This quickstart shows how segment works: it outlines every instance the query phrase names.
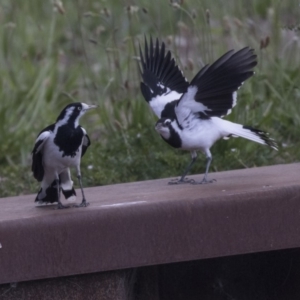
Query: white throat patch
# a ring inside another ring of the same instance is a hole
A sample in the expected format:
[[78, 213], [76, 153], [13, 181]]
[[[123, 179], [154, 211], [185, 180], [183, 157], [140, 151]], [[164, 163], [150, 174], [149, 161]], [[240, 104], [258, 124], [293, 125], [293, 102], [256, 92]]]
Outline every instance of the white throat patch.
[[[57, 129], [62, 126], [66, 124], [68, 121], [70, 117], [74, 110], [74, 107], [69, 107], [71, 108], [68, 108], [65, 115], [63, 119], [58, 121], [55, 126], [54, 133], [55, 134], [57, 133]], [[78, 120], [76, 120], [75, 125], [77, 128], [76, 124], [76, 122], [78, 126]]]

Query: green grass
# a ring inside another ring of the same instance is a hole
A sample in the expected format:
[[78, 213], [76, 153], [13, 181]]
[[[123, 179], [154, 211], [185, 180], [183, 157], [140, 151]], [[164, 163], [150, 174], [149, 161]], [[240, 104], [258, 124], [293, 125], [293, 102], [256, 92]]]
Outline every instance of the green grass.
[[[300, 155], [300, 46], [299, 37], [300, 9], [298, 1], [246, 1], [211, 1], [185, 0], [171, 3], [167, 1], [99, 1], [91, 0], [63, 1], [65, 14], [53, 10], [55, 1], [10, 1], [0, 0], [0, 61], [0, 197], [35, 192], [39, 186], [30, 173], [31, 152], [37, 133], [47, 125], [54, 122], [61, 109], [72, 100], [98, 104], [100, 109], [84, 117], [81, 122], [91, 137], [92, 145], [82, 160], [82, 172], [85, 186], [91, 186], [180, 175], [190, 158], [188, 153], [172, 149], [158, 136], [154, 129], [155, 118], [141, 95], [139, 88], [140, 78], [137, 65], [139, 41], [143, 46], [144, 35], [157, 37], [165, 41], [189, 80], [206, 63], [212, 62], [229, 49], [239, 49], [248, 45], [256, 50], [259, 63], [256, 69], [256, 75], [245, 83], [238, 94], [238, 104], [227, 119], [236, 122], [254, 126], [269, 132], [278, 141], [280, 148], [278, 152], [242, 139], [233, 139], [216, 143], [212, 149], [213, 159], [211, 171], [216, 171], [299, 161]], [[204, 171], [204, 158], [202, 155], [192, 172], [197, 173]], [[271, 41], [265, 49], [260, 49], [260, 44], [267, 36]]]

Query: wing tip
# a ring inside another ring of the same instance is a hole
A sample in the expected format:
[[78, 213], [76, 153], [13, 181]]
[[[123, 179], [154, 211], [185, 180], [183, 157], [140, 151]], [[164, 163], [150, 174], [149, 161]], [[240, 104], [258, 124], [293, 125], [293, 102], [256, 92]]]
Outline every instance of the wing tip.
[[151, 101], [152, 98], [166, 93], [166, 89], [182, 94], [187, 90], [189, 83], [176, 63], [169, 49], [166, 53], [165, 47], [166, 47], [164, 42], [159, 43], [159, 38], [153, 39], [151, 35], [148, 39], [145, 35], [144, 53], [142, 52], [142, 48], [140, 45], [140, 51], [142, 66], [142, 73], [141, 71], [142, 82], [140, 86], [143, 95], [147, 102]]

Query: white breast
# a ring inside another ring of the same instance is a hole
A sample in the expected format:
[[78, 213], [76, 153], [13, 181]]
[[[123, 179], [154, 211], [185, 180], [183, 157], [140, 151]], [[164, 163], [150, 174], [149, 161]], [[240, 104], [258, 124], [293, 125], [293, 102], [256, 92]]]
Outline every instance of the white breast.
[[44, 147], [43, 150], [43, 165], [45, 169], [54, 169], [59, 173], [65, 169], [71, 167], [76, 166], [80, 164], [81, 154], [81, 148], [80, 146], [79, 150], [74, 157], [68, 156], [64, 156], [63, 158], [63, 151], [59, 151], [59, 149], [57, 145], [55, 145], [53, 140], [54, 138], [54, 134], [51, 134], [51, 135], [46, 142]]
[[219, 139], [223, 137], [222, 130], [217, 122], [217, 125], [214, 121], [215, 117], [207, 120], [195, 119], [191, 120], [188, 126], [181, 130], [179, 128], [175, 131], [180, 131], [180, 136], [182, 140], [182, 149], [189, 150], [202, 150], [208, 149]]

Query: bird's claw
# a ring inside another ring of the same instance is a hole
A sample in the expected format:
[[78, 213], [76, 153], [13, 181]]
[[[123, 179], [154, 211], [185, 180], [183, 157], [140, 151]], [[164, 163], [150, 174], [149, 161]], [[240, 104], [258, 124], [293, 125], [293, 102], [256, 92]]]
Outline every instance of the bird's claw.
[[62, 209], [71, 208], [68, 206], [63, 205], [61, 202], [58, 202], [58, 204], [56, 208], [54, 209]]
[[186, 184], [194, 184], [195, 182], [195, 180], [193, 179], [183, 178], [185, 179], [174, 179], [167, 183], [170, 185]]
[[176, 179], [172, 180], [169, 182], [167, 183], [170, 185], [187, 184], [197, 185], [198, 184], [205, 184], [212, 183], [217, 181], [218, 180], [214, 179], [209, 180], [205, 178], [203, 178], [203, 180], [199, 182], [194, 180], [195, 179], [191, 179], [185, 178], [187, 179]]
[[82, 201], [80, 204], [76, 204], [72, 207], [80, 208], [78, 207], [87, 207], [89, 205], [89, 201], [88, 203], [85, 199], [83, 200]]
[[218, 180], [214, 179], [209, 180], [205, 178], [203, 180], [199, 182], [195, 182], [194, 184], [207, 184], [212, 183], [217, 181]]

